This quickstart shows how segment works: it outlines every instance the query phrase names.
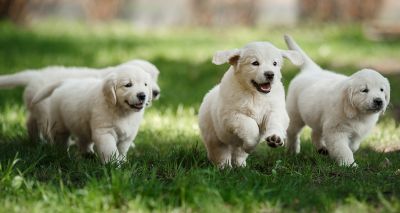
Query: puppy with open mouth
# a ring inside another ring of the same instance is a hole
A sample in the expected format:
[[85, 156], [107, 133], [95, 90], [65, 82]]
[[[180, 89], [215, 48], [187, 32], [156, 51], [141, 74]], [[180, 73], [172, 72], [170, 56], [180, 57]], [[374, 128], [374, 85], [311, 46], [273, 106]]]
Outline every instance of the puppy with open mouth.
[[301, 55], [295, 51], [281, 50], [267, 42], [253, 42], [240, 49], [218, 51], [213, 58], [213, 63], [218, 65], [227, 63], [231, 65], [229, 69], [224, 75], [220, 83], [205, 95], [199, 110], [199, 125], [203, 142], [206, 147], [209, 160], [219, 167], [245, 166], [247, 156], [261, 140], [265, 141], [272, 147], [282, 146], [284, 141], [289, 120], [285, 107], [285, 95], [284, 88], [280, 80], [282, 76], [280, 72], [283, 62], [283, 56], [299, 66], [302, 62]]
[[126, 65], [114, 68], [105, 78], [93, 78], [71, 79], [55, 83], [46, 87], [38, 92], [33, 99], [31, 105], [37, 104], [48, 97], [49, 107], [49, 116], [50, 128], [48, 131], [48, 136], [54, 144], [55, 143], [63, 148], [68, 148], [68, 139], [71, 134], [77, 138], [76, 143], [82, 153], [87, 153], [92, 151], [92, 144], [103, 163], [107, 163], [113, 159], [120, 161], [124, 161], [128, 150], [137, 134], [144, 112], [147, 103], [151, 101], [152, 95], [152, 78], [148, 73], [139, 67], [135, 66]]
[[353, 152], [357, 151], [363, 138], [370, 132], [377, 122], [380, 115], [385, 111], [390, 99], [390, 86], [388, 80], [376, 71], [369, 69], [363, 69], [349, 76], [334, 73], [320, 68], [296, 43], [290, 36], [285, 36], [285, 40], [289, 49], [296, 50], [302, 54], [305, 62], [301, 68], [301, 72], [290, 83], [287, 96], [287, 109], [290, 119], [290, 124], [287, 132], [288, 138], [287, 146], [289, 151], [293, 153], [300, 153], [300, 146], [299, 133], [306, 124], [312, 129], [312, 141], [320, 154], [328, 154], [341, 165], [347, 166], [356, 165], [354, 159]]
[[[27, 107], [28, 112], [27, 119], [27, 124], [26, 122], [29, 137], [32, 142], [40, 141], [41, 136], [45, 135], [50, 120], [45, 116], [48, 114], [48, 106], [47, 99], [33, 106], [28, 107], [36, 93], [45, 87], [63, 80], [70, 79], [97, 78], [102, 78], [119, 67], [127, 65], [139, 67], [149, 73], [153, 81], [152, 86], [153, 100], [157, 100], [160, 95], [160, 88], [157, 82], [158, 81], [159, 71], [155, 65], [147, 61], [139, 59], [135, 59], [115, 66], [102, 68], [75, 67], [51, 66], [36, 70], [31, 70], [31, 69], [8, 75], [0, 75], [0, 89], [5, 88], [12, 88], [17, 86], [21, 86], [25, 87], [24, 94], [24, 102]], [[150, 101], [147, 105], [151, 105]]]

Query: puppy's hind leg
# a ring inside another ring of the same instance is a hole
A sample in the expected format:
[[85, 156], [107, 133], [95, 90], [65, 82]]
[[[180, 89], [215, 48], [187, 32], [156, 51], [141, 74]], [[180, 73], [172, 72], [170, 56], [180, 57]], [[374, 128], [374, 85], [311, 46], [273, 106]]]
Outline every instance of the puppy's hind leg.
[[328, 151], [324, 142], [322, 139], [322, 132], [319, 130], [312, 129], [312, 142], [315, 146], [317, 150], [318, 153], [324, 155], [328, 155]]
[[69, 132], [62, 131], [64, 132], [59, 132], [55, 133], [52, 137], [53, 138], [53, 142], [57, 147], [58, 148], [62, 150], [67, 150], [69, 146], [68, 147], [68, 143], [70, 134]]
[[209, 160], [213, 162], [214, 164], [220, 168], [232, 167], [231, 161], [232, 155], [232, 149], [230, 145], [223, 144], [223, 143], [219, 141], [214, 141], [216, 142], [206, 142], [207, 153], [208, 155]]
[[26, 123], [29, 139], [31, 142], [35, 143], [39, 142], [40, 137], [39, 136], [39, 127], [38, 123], [36, 119], [33, 115], [29, 114], [27, 119]]
[[51, 142], [55, 145], [60, 149], [63, 150], [67, 150], [69, 145], [69, 139], [70, 133], [68, 130], [62, 123], [59, 122], [52, 125], [49, 127], [49, 133]]
[[89, 155], [94, 153], [93, 146], [92, 140], [91, 142], [90, 139], [84, 138], [78, 138], [76, 142], [77, 145], [80, 153], [85, 156], [89, 156]]
[[305, 125], [300, 116], [292, 116], [289, 114], [290, 120], [291, 118], [289, 126], [287, 130], [287, 148], [289, 152], [289, 153], [296, 154], [300, 153], [300, 132], [304, 126]]

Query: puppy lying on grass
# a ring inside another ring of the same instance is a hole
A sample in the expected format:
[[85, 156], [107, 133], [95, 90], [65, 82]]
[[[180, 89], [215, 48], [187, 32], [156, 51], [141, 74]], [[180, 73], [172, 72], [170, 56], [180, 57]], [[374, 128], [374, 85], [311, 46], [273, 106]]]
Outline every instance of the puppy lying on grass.
[[44, 99], [48, 97], [49, 113], [46, 117], [49, 119], [50, 126], [49, 133], [49, 138], [56, 144], [66, 149], [68, 146], [68, 139], [71, 134], [77, 138], [76, 142], [81, 152], [84, 153], [91, 152], [91, 146], [93, 142], [95, 150], [100, 157], [103, 163], [110, 162], [114, 157], [119, 161], [124, 161], [128, 150], [138, 131], [139, 126], [143, 116], [146, 104], [151, 101], [152, 95], [152, 79], [150, 75], [142, 69], [136, 66], [126, 65], [111, 69], [105, 78], [93, 78], [71, 79], [55, 83], [44, 88], [35, 95], [32, 101], [32, 106], [36, 105]]
[[31, 107], [28, 106], [38, 91], [51, 84], [53, 84], [66, 79], [77, 78], [103, 77], [107, 75], [116, 67], [126, 65], [130, 65], [139, 67], [143, 69], [151, 75], [153, 80], [153, 100], [158, 98], [160, 93], [160, 89], [157, 83], [159, 71], [153, 64], [143, 60], [132, 60], [117, 66], [99, 69], [80, 67], [70, 67], [52, 66], [37, 70], [29, 70], [9, 75], [0, 76], [0, 88], [10, 88], [18, 86], [25, 86], [26, 88], [24, 92], [24, 101], [28, 110], [27, 127], [29, 136], [31, 141], [35, 141], [39, 140], [40, 135], [45, 135], [49, 122], [47, 117], [48, 113], [48, 104], [46, 100]]
[[280, 50], [268, 42], [251, 42], [241, 49], [228, 50], [217, 52], [213, 58], [213, 63], [218, 65], [229, 62], [230, 66], [229, 70], [224, 74], [220, 84], [216, 86], [209, 92], [205, 96], [199, 110], [199, 125], [202, 138], [207, 150], [209, 160], [220, 167], [231, 166], [233, 164], [237, 166], [245, 166], [248, 153], [252, 152], [260, 140], [264, 140], [272, 147], [282, 146], [286, 135], [286, 129], [289, 123], [289, 119], [285, 109], [285, 93], [284, 88], [281, 82], [281, 75], [280, 70], [283, 63], [283, 57], [290, 59], [294, 64], [299, 65], [302, 63], [301, 55], [295, 51]]
[[288, 138], [287, 146], [290, 152], [295, 153], [300, 153], [300, 146], [299, 133], [306, 124], [312, 128], [312, 141], [319, 153], [327, 153], [341, 165], [357, 165], [354, 161], [353, 152], [357, 151], [363, 138], [368, 134], [378, 121], [379, 115], [385, 111], [390, 99], [390, 86], [388, 80], [376, 71], [368, 69], [361, 70], [348, 77], [328, 71], [322, 69], [309, 58], [295, 42], [290, 36], [285, 36], [285, 40], [289, 49], [296, 50], [302, 54], [305, 61], [299, 74], [290, 83], [287, 96], [287, 109], [290, 119], [290, 124], [287, 132]]

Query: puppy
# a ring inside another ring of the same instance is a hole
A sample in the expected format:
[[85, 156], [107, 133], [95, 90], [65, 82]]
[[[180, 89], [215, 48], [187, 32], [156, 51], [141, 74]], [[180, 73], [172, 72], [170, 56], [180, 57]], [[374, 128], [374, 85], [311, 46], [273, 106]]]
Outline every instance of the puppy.
[[77, 78], [94, 78], [92, 77], [100, 78], [106, 76], [116, 67], [126, 65], [138, 66], [143, 69], [151, 75], [153, 79], [153, 100], [158, 99], [160, 92], [160, 88], [157, 83], [159, 71], [153, 64], [143, 60], [132, 60], [117, 66], [100, 69], [87, 68], [81, 67], [70, 67], [52, 66], [38, 70], [29, 70], [9, 75], [0, 76], [0, 88], [10, 88], [18, 86], [25, 86], [26, 88], [24, 92], [24, 102], [28, 110], [27, 127], [30, 140], [35, 141], [39, 140], [40, 135], [44, 135], [48, 127], [49, 123], [46, 115], [48, 115], [48, 104], [46, 100], [31, 107], [29, 105], [36, 93], [44, 87], [66, 79]]
[[283, 57], [290, 59], [293, 63], [298, 65], [302, 63], [302, 57], [295, 51], [280, 50], [268, 42], [253, 42], [240, 49], [222, 51], [218, 51], [213, 58], [213, 63], [219, 65], [227, 62], [231, 65], [228, 71], [224, 75], [220, 83], [207, 93], [204, 98], [199, 110], [199, 125], [203, 142], [206, 147], [209, 160], [220, 167], [230, 166], [245, 166], [247, 156], [256, 146], [260, 140], [266, 140], [270, 146], [275, 147], [283, 145], [289, 120], [288, 116], [285, 109], [285, 95], [284, 88], [281, 82], [281, 75], [280, 70], [283, 63]]
[[82, 153], [91, 152], [91, 143], [94, 143], [95, 150], [100, 157], [103, 163], [107, 163], [115, 157], [118, 160], [124, 161], [131, 143], [135, 138], [144, 113], [144, 109], [147, 102], [151, 101], [152, 93], [152, 81], [151, 76], [139, 67], [126, 65], [109, 70], [110, 72], [104, 79], [96, 78], [71, 79], [55, 83], [46, 87], [37, 93], [32, 102], [33, 106], [48, 97], [49, 111], [48, 117], [50, 122], [49, 137], [53, 142], [62, 147], [68, 147], [68, 139], [71, 134], [77, 138], [76, 142], [79, 148]]
[[290, 124], [287, 131], [288, 139], [287, 147], [290, 152], [295, 153], [300, 153], [300, 146], [299, 133], [306, 124], [312, 128], [312, 141], [319, 153], [327, 153], [341, 165], [347, 166], [352, 165], [357, 165], [354, 161], [353, 152], [357, 151], [363, 138], [370, 132], [378, 120], [380, 114], [385, 111], [390, 99], [390, 86], [388, 80], [376, 71], [369, 69], [364, 69], [359, 71], [348, 77], [344, 75], [338, 74], [328, 71], [322, 69], [309, 58], [295, 42], [291, 37], [285, 35], [285, 40], [289, 49], [296, 50], [302, 54], [305, 62], [302, 67], [300, 74], [295, 77], [290, 83], [287, 96], [287, 109], [290, 119]]

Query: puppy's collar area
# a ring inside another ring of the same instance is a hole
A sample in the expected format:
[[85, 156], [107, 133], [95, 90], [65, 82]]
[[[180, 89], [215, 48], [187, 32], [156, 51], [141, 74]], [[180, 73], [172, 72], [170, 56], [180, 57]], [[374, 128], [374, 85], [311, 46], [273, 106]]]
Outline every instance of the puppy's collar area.
[[251, 82], [253, 85], [257, 90], [258, 91], [265, 94], [269, 93], [271, 90], [271, 84], [270, 82], [266, 82], [261, 84], [257, 83], [255, 80], [251, 80]]

